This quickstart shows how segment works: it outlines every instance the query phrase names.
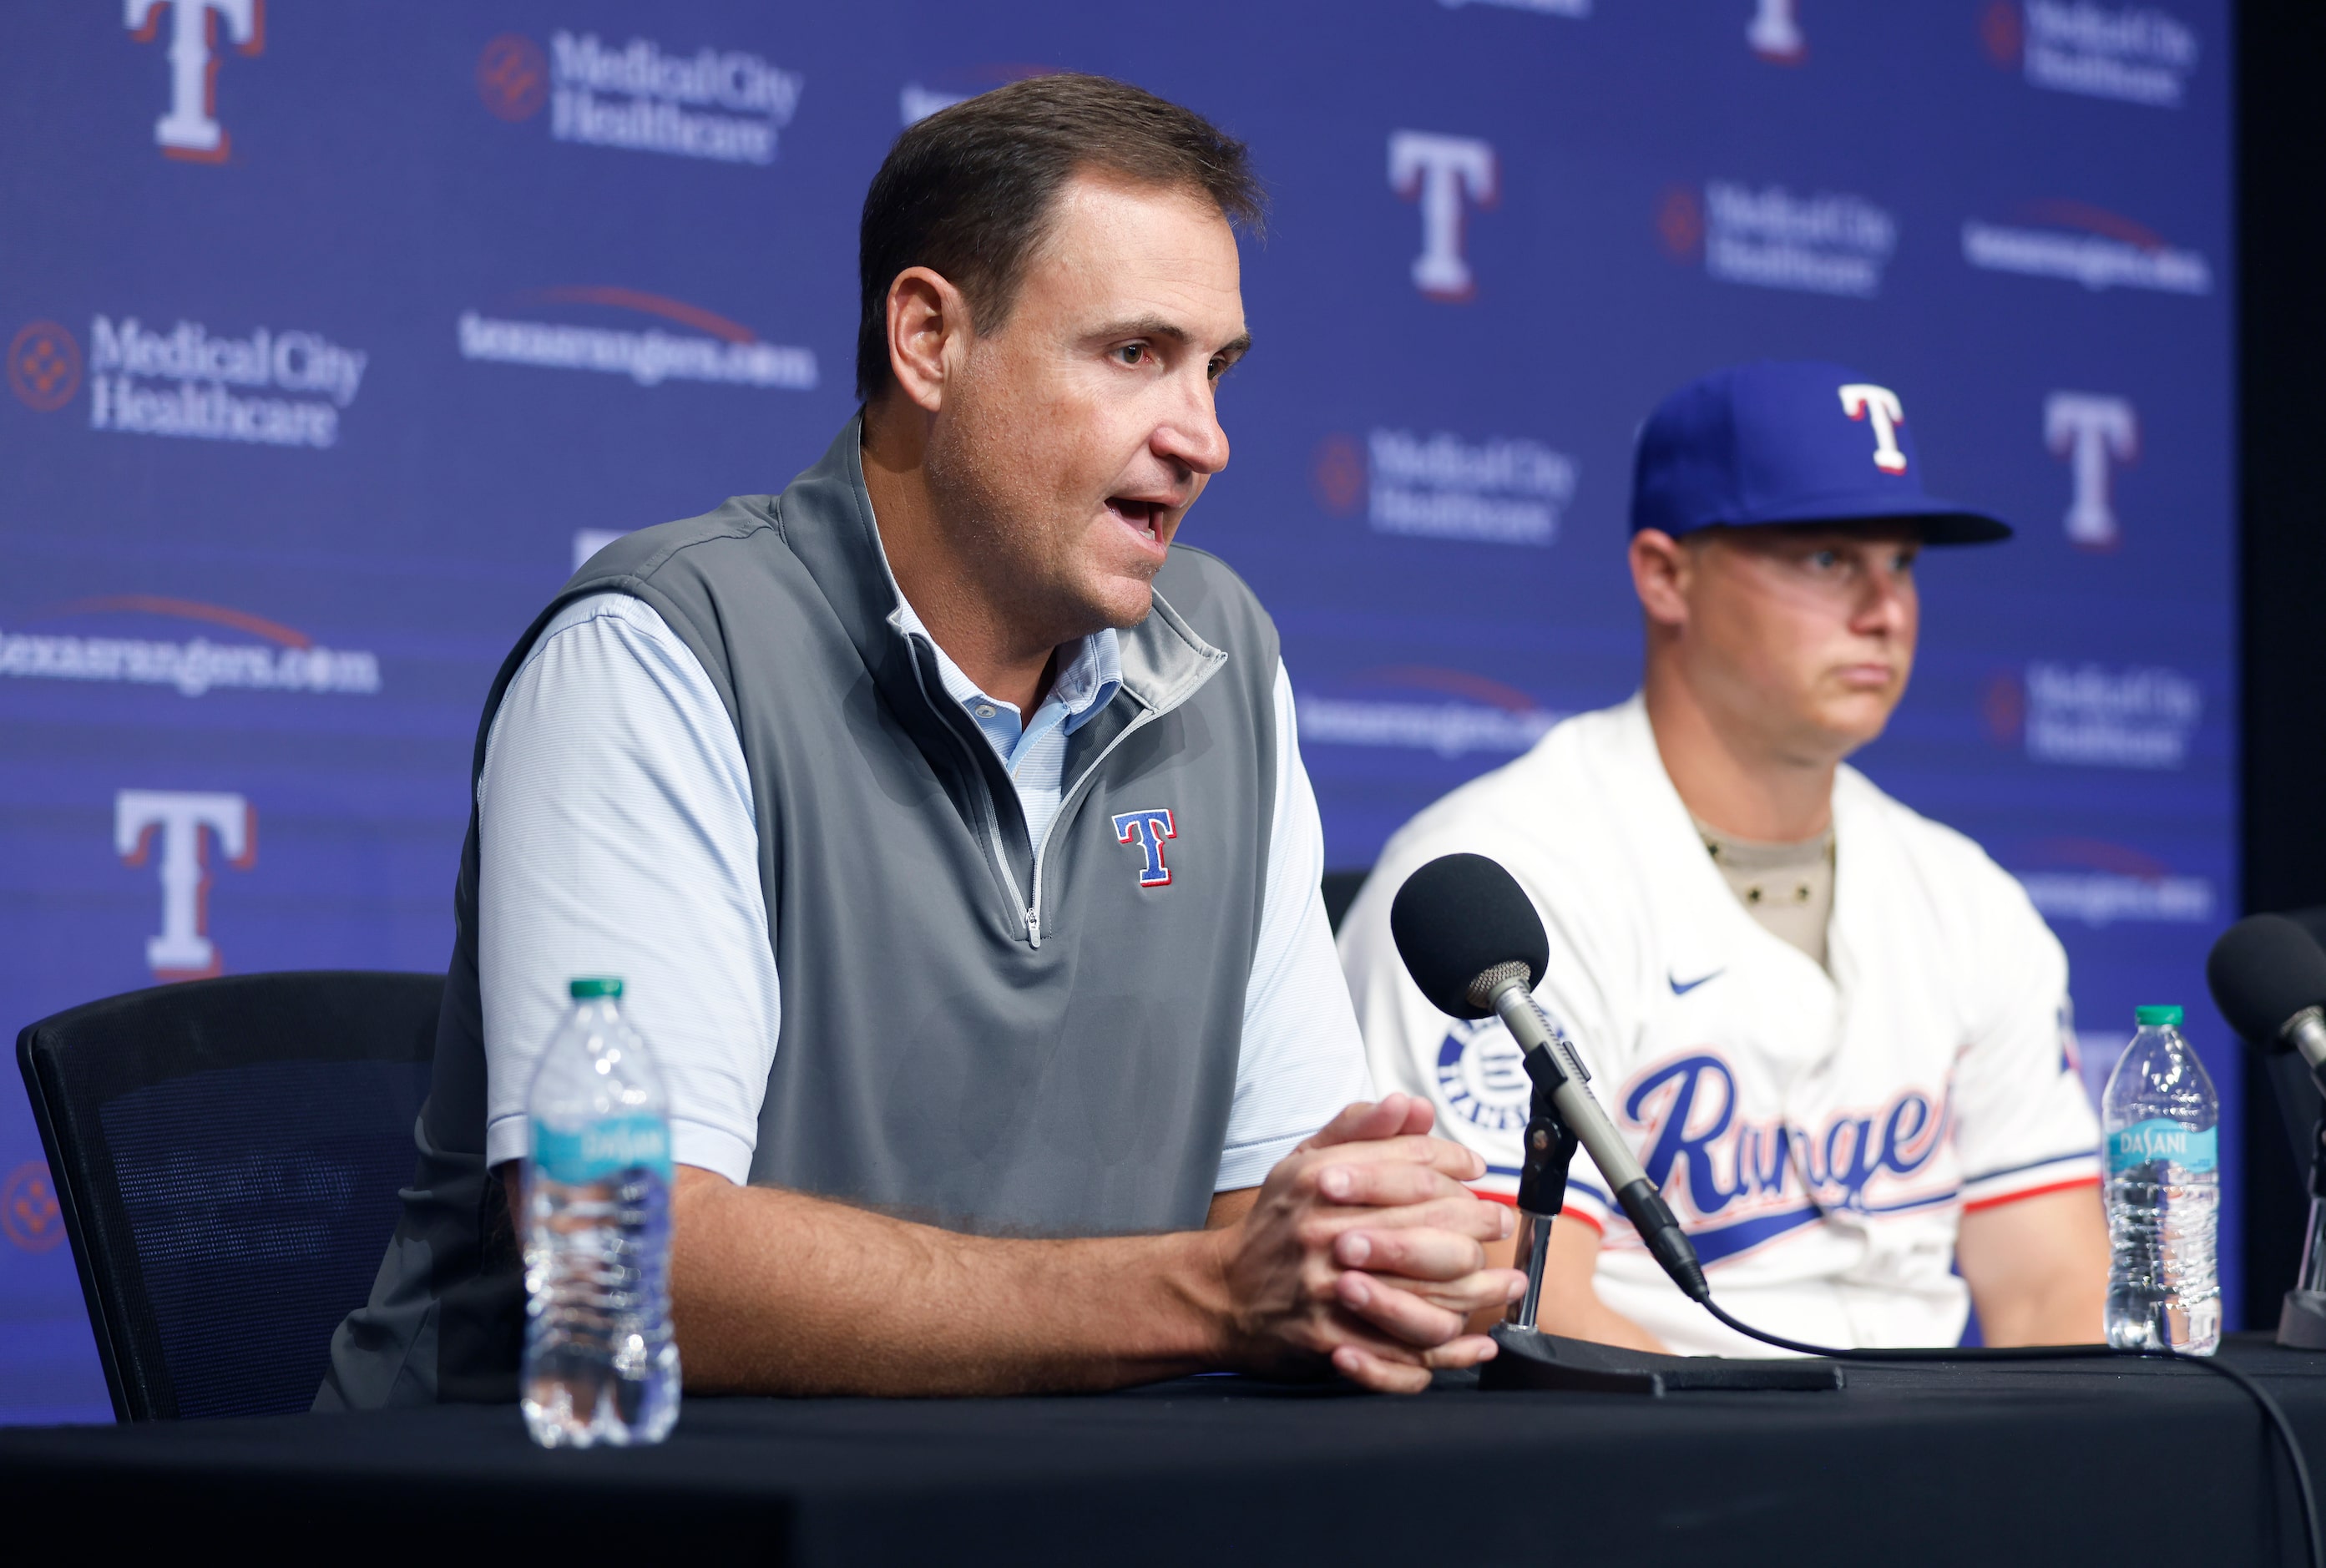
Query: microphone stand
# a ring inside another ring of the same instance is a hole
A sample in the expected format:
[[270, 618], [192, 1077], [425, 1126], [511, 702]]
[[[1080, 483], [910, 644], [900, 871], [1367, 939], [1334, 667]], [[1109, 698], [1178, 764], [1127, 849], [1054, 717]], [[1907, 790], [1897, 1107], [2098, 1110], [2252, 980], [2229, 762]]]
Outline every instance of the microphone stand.
[[1533, 1084], [1530, 1122], [1525, 1133], [1525, 1153], [1518, 1198], [1517, 1253], [1525, 1258], [1526, 1293], [1511, 1310], [1506, 1321], [1514, 1330], [1532, 1333], [1536, 1327], [1549, 1236], [1554, 1218], [1562, 1211], [1570, 1165], [1580, 1142], [1558, 1110], [1545, 1084], [1537, 1078], [1534, 1062], [1540, 1058], [1549, 1074], [1561, 1073], [1546, 1050], [1530, 1052], [1524, 1061]]
[[1623, 1349], [1541, 1332], [1536, 1326], [1551, 1227], [1563, 1206], [1570, 1163], [1580, 1142], [1555, 1105], [1554, 1094], [1568, 1078], [1551, 1050], [1535, 1045], [1522, 1058], [1532, 1088], [1518, 1199], [1517, 1247], [1526, 1267], [1527, 1292], [1491, 1331], [1499, 1353], [1481, 1369], [1482, 1389], [1610, 1392], [1659, 1396], [1675, 1390], [1831, 1390], [1843, 1386], [1842, 1368], [1831, 1361], [1679, 1357]]
[[[2284, 1294], [2275, 1340], [2281, 1346], [2315, 1350], [2326, 1349], [2326, 1099], [2321, 1099], [2311, 1142], [2309, 1223], [2295, 1286]], [[2326, 1065], [2312, 1065], [2311, 1077], [2322, 1097], [2326, 1095]], [[2316, 1022], [2299, 1015], [2288, 1031], [2292, 1032], [2307, 1021], [2314, 1030]], [[2307, 1009], [2305, 1014], [2315, 1014], [2318, 1009]]]

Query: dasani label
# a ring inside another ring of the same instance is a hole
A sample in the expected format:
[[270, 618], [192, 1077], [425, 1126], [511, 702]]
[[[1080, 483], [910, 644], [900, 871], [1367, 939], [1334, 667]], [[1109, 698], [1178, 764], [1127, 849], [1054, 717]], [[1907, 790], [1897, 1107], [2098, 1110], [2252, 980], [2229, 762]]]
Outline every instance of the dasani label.
[[646, 1168], [668, 1181], [673, 1176], [668, 1125], [661, 1117], [642, 1114], [604, 1118], [572, 1130], [556, 1128], [535, 1117], [532, 1125], [535, 1169], [549, 1179], [565, 1184], [593, 1183], [632, 1169]]
[[2213, 1171], [2217, 1162], [2217, 1129], [2193, 1130], [2164, 1117], [2147, 1118], [2107, 1135], [2108, 1167], [2111, 1174], [2120, 1174], [2138, 1165], [2163, 1161], [2192, 1173]]

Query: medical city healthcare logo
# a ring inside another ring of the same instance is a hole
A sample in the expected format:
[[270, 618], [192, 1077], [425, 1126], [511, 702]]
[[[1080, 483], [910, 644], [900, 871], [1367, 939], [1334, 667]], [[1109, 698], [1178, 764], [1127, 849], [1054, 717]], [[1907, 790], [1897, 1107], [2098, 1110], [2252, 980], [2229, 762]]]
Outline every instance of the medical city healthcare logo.
[[16, 1167], [0, 1185], [0, 1231], [23, 1250], [37, 1253], [50, 1251], [65, 1241], [65, 1230], [50, 1170], [44, 1162], [33, 1161]]
[[1857, 298], [1877, 296], [1887, 265], [1897, 247], [1900, 225], [1893, 213], [1862, 196], [1830, 191], [1799, 197], [1780, 184], [1759, 187], [1725, 179], [1711, 179], [1700, 188], [1679, 186], [1666, 191], [1655, 224], [1664, 247], [1679, 260], [1701, 259], [1707, 276], [1727, 284]]
[[125, 0], [125, 23], [135, 42], [154, 42], [165, 13], [172, 22], [167, 57], [171, 70], [170, 107], [154, 124], [154, 139], [166, 158], [200, 163], [222, 163], [230, 155], [230, 138], [217, 117], [216, 86], [219, 65], [219, 28], [222, 22], [238, 53], [250, 58], [263, 53], [265, 42], [265, 0]]
[[468, 360], [625, 376], [644, 388], [680, 380], [761, 389], [813, 390], [818, 383], [818, 363], [812, 349], [763, 343], [751, 329], [707, 309], [662, 295], [609, 285], [544, 288], [520, 297], [523, 303], [578, 305], [621, 318], [651, 317], [693, 330], [676, 332], [483, 315], [475, 310], [463, 312], [457, 321], [458, 351]]
[[84, 370], [80, 348], [68, 329], [51, 321], [35, 321], [22, 328], [10, 343], [5, 369], [12, 390], [28, 406], [39, 412], [52, 412], [65, 406], [78, 391]]
[[486, 107], [498, 117], [515, 123], [533, 117], [546, 100], [550, 68], [538, 45], [522, 34], [504, 34], [488, 41], [479, 57], [477, 71], [477, 86]]
[[479, 55], [476, 76], [479, 98], [489, 113], [512, 123], [530, 119], [547, 104], [553, 140], [731, 163], [767, 165], [777, 161], [780, 135], [796, 115], [805, 79], [749, 51], [702, 47], [691, 54], [667, 53], [653, 40], [634, 37], [619, 48], [609, 47], [595, 33], [554, 32], [546, 54], [526, 34], [506, 33], [488, 40]]
[[1982, 703], [1989, 732], [2000, 744], [2021, 743], [2029, 761], [2052, 765], [2167, 770], [2183, 767], [2203, 714], [2202, 689], [2196, 679], [2163, 667], [2111, 667], [2091, 662], [2075, 665], [2040, 659], [2026, 666], [2024, 676], [2005, 673], [1990, 679]]
[[[357, 399], [369, 356], [309, 330], [258, 327], [240, 336], [215, 336], [201, 323], [181, 319], [167, 331], [145, 325], [138, 317], [98, 314], [91, 322], [89, 428], [125, 434], [177, 437], [284, 447], [330, 448], [340, 440], [341, 415]], [[70, 331], [51, 321], [35, 321], [20, 331], [11, 341], [6, 366], [11, 388], [24, 404], [43, 413], [61, 409], [75, 395], [82, 380], [82, 350]]]
[[1317, 497], [1328, 511], [1345, 517], [1363, 505], [1372, 529], [1378, 533], [1423, 538], [1546, 546], [1555, 541], [1562, 517], [1576, 494], [1579, 468], [1575, 459], [1531, 439], [1497, 437], [1474, 443], [1443, 431], [1425, 437], [1409, 430], [1375, 428], [1361, 446], [1347, 434], [1328, 435], [1316, 452], [1313, 477]]
[[1993, 0], [1979, 18], [1980, 40], [1990, 58], [2001, 68], [2017, 67], [2030, 87], [2155, 107], [2180, 107], [2200, 55], [2197, 32], [2170, 14], [2152, 6], [2107, 6], [2082, 0], [2028, 0], [2024, 5]]
[[2126, 287], [2195, 296], [2210, 295], [2213, 281], [2210, 263], [2201, 254], [2171, 246], [2153, 231], [2127, 219], [2087, 203], [2064, 200], [2033, 202], [2024, 209], [2030, 222], [2005, 226], [1976, 219], [1965, 220], [1960, 235], [1964, 260], [1974, 268], [2078, 283], [2092, 291]]

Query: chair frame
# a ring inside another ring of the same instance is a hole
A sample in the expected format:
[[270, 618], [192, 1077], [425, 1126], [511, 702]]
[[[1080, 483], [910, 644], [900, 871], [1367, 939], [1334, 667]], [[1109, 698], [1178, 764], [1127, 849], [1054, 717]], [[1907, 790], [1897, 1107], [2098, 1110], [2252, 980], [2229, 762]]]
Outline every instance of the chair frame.
[[[80, 1169], [69, 1150], [103, 1137], [101, 1130], [80, 1124], [56, 1079], [55, 1058], [35, 1048], [41, 1023], [24, 1026], [17, 1039], [17, 1058], [72, 1255], [116, 1423], [140, 1422], [175, 1417], [174, 1399], [169, 1396], [167, 1374], [154, 1353], [142, 1354], [127, 1343], [127, 1302], [118, 1293], [127, 1282], [101, 1280], [95, 1264], [102, 1226], [84, 1212], [88, 1195]], [[129, 1288], [142, 1293], [142, 1276], [133, 1246], [104, 1246], [116, 1269], [135, 1275], [138, 1283]]]
[[[208, 978], [135, 992], [75, 1007], [23, 1027], [17, 1036], [17, 1059], [51, 1175], [116, 1422], [126, 1423], [175, 1419], [179, 1414], [174, 1386], [156, 1332], [139, 1330], [149, 1317], [144, 1278], [129, 1222], [117, 1196], [91, 1190], [114, 1162], [97, 1116], [79, 1114], [64, 1087], [60, 1053], [44, 1042], [44, 1033], [65, 1021], [96, 1009], [119, 1008], [129, 1022], [136, 1002], [163, 989], [179, 992], [190, 987], [251, 987], [290, 977], [275, 974]], [[355, 987], [435, 977], [373, 971], [299, 971], [298, 978], [321, 987], [338, 983]], [[204, 1070], [204, 1063], [189, 1062], [188, 1072]]]

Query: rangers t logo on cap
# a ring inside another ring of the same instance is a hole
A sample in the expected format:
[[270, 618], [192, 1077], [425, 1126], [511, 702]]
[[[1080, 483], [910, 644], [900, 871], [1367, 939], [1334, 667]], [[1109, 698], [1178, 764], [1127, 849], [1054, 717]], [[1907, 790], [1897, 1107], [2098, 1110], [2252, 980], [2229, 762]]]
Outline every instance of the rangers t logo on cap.
[[1874, 464], [1886, 473], [1904, 473], [1908, 461], [1894, 441], [1894, 427], [1903, 422], [1903, 409], [1894, 393], [1884, 387], [1867, 383], [1849, 383], [1838, 388], [1842, 409], [1852, 420], [1871, 420], [1876, 437]]
[[1763, 360], [1716, 371], [1665, 397], [1641, 430], [1636, 452], [1631, 531], [1653, 528], [1676, 537], [1704, 527], [1910, 522], [1927, 546], [1990, 542], [2011, 537], [2011, 527], [1994, 517], [1931, 496], [1922, 488], [1915, 448], [1898, 393], [1839, 365], [1826, 362]]

